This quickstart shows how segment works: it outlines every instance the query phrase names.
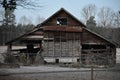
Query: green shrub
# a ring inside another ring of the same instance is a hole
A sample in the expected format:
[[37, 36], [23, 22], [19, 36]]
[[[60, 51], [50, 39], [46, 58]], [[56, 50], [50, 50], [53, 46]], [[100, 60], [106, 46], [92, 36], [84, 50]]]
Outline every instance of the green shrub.
[[24, 53], [20, 53], [19, 60], [20, 58], [20, 63], [24, 64], [24, 66], [27, 62], [27, 61], [26, 57]]

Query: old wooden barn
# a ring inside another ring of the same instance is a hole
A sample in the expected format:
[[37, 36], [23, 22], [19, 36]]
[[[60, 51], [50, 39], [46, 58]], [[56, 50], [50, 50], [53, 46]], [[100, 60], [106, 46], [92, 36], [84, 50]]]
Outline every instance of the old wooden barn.
[[38, 56], [39, 53], [42, 58], [43, 58], [45, 62], [59, 63], [80, 63], [85, 64], [108, 65], [114, 65], [116, 62], [116, 46], [111, 42], [107, 40], [101, 36], [87, 29], [87, 28], [82, 22], [77, 19], [67, 11], [65, 9], [61, 8], [61, 9], [47, 19], [42, 23], [38, 25], [37, 26], [37, 27], [30, 32], [19, 37], [6, 43], [8, 46], [8, 52], [12, 53], [12, 45], [14, 45], [16, 41], [21, 43], [22, 44], [26, 45], [26, 49], [19, 49], [20, 52], [23, 52], [32, 59], [33, 64], [37, 55]]

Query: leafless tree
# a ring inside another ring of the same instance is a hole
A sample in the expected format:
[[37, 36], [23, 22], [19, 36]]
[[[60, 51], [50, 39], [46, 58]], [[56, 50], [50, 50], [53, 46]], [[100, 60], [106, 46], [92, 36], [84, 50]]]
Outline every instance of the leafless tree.
[[14, 23], [12, 22], [16, 19], [15, 18], [14, 14], [13, 14], [15, 10], [17, 7], [18, 6], [29, 9], [29, 8], [33, 9], [35, 7], [39, 7], [38, 4], [39, 3], [35, 3], [40, 0], [35, 1], [37, 0], [0, 0], [0, 6], [2, 6], [2, 8], [3, 8], [5, 12], [4, 17], [5, 15], [4, 24], [8, 26], [10, 22], [11, 24], [11, 22]]
[[32, 24], [32, 23], [31, 19], [27, 18], [26, 16], [22, 16], [19, 21], [19, 25], [20, 24], [23, 26], [28, 24]]
[[98, 13], [99, 25], [100, 26], [105, 27], [109, 27], [107, 26], [111, 27], [113, 24], [114, 12], [111, 8], [107, 7], [102, 7]]
[[[15, 22], [15, 16], [14, 12], [18, 7], [18, 6], [28, 9], [33, 9], [34, 7], [34, 9], [42, 6], [39, 5], [41, 4], [37, 4], [40, 2], [37, 2], [41, 0], [0, 0], [0, 8], [4, 10], [4, 19], [2, 20], [3, 22], [3, 29], [5, 27], [9, 28], [7, 31], [7, 29], [4, 31], [2, 32], [7, 33], [9, 32], [11, 34], [8, 34], [9, 38], [8, 36], [7, 39], [12, 37], [11, 32], [12, 34], [12, 27], [14, 26]], [[4, 40], [6, 40], [5, 38]]]
[[97, 10], [97, 9], [96, 5], [92, 4], [88, 4], [88, 5], [82, 8], [82, 13], [81, 11], [83, 19], [86, 24], [86, 22], [91, 16], [93, 16], [95, 17]]
[[114, 16], [114, 26], [119, 27], [120, 27], [120, 12], [119, 11], [115, 13]]
[[4, 17], [4, 10], [2, 9], [0, 9], [0, 24], [2, 24]]
[[38, 16], [37, 16], [36, 20], [36, 24], [38, 24], [42, 23], [45, 19], [44, 17]]

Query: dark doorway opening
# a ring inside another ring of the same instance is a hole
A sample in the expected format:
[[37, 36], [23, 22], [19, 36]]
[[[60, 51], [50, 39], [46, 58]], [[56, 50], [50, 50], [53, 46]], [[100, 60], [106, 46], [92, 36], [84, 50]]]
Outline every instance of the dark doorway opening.
[[57, 59], [56, 58], [55, 63], [59, 63], [59, 59]]
[[80, 62], [80, 59], [77, 59], [77, 62]]

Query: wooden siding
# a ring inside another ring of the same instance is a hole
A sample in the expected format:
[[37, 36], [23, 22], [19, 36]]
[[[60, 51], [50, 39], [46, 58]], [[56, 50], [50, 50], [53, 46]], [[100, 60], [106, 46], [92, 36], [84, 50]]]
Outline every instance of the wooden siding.
[[48, 57], [76, 57], [77, 56], [78, 57], [80, 55], [81, 51], [81, 39], [80, 41], [81, 37], [79, 34], [81, 33], [75, 33], [61, 32], [46, 32], [44, 37], [49, 38], [53, 38], [53, 40], [49, 41], [51, 40], [45, 40], [44, 43], [44, 49], [43, 56]]
[[43, 29], [45, 31], [58, 31], [71, 32], [82, 32], [82, 28], [79, 26], [80, 27], [76, 26], [78, 27], [74, 26], [69, 27], [61, 26], [44, 26]]
[[57, 18], [61, 17], [65, 18], [63, 17], [67, 18], [67, 20], [68, 24], [67, 22], [68, 25], [65, 26], [80, 26], [82, 24], [78, 22], [78, 21], [74, 19], [64, 11], [62, 11], [60, 12], [59, 13], [55, 15], [51, 18], [45, 23], [44, 24], [43, 26], [56, 26], [57, 24]]
[[110, 43], [98, 36], [84, 29], [82, 35], [82, 43], [85, 44], [110, 44]]

